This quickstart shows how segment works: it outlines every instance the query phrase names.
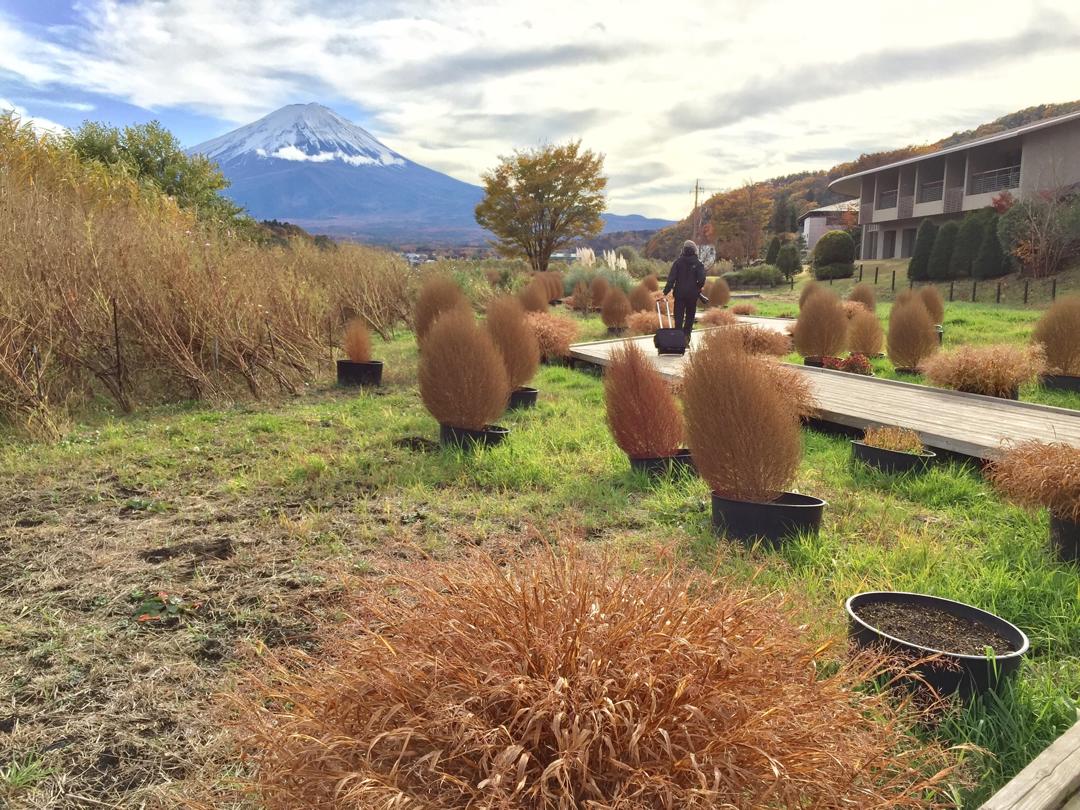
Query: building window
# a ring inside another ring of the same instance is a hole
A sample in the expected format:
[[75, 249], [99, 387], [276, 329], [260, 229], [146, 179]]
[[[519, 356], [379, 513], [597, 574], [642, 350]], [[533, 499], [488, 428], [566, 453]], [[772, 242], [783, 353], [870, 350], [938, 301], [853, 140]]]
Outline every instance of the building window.
[[895, 256], [896, 248], [896, 231], [894, 230], [884, 231], [882, 258], [885, 259], [893, 258]]
[[897, 205], [898, 189], [894, 188], [894, 189], [883, 191], [879, 195], [877, 205], [877, 210], [895, 208]]
[[1020, 181], [1020, 165], [1013, 165], [981, 172], [973, 173], [970, 178], [968, 194], [978, 194], [996, 192], [1019, 187]]
[[900, 258], [910, 258], [912, 255], [917, 232], [915, 228], [905, 228], [902, 233]]
[[921, 203], [939, 201], [943, 199], [944, 180], [925, 182], [921, 184], [917, 193], [916, 202]]

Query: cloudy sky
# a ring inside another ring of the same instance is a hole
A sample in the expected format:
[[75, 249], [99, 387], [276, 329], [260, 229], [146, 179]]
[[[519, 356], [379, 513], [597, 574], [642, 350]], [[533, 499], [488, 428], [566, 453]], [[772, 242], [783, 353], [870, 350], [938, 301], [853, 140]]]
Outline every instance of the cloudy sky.
[[650, 3], [622, 0], [521, 2], [282, 0], [0, 0], [0, 108], [12, 107], [42, 128], [75, 125], [88, 118], [120, 124], [159, 119], [191, 146], [289, 103], [317, 101], [332, 107], [411, 159], [472, 182], [501, 155], [517, 148], [576, 137], [606, 155], [611, 211], [679, 218], [689, 210], [695, 178], [711, 191], [800, 170], [824, 168], [867, 151], [929, 141], [1028, 105], [1080, 99], [1080, 1], [950, 0], [863, 1], [853, 5], [775, 0]]

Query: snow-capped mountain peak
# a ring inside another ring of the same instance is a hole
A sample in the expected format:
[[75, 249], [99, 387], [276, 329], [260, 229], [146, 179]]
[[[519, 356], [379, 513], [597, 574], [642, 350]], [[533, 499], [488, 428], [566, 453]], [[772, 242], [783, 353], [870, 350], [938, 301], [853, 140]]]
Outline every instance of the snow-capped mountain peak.
[[404, 158], [381, 143], [365, 130], [343, 118], [325, 106], [311, 103], [288, 105], [232, 132], [193, 147], [188, 151], [202, 154], [223, 165], [241, 159], [251, 157], [301, 162], [323, 163], [338, 161], [354, 166], [404, 166]]

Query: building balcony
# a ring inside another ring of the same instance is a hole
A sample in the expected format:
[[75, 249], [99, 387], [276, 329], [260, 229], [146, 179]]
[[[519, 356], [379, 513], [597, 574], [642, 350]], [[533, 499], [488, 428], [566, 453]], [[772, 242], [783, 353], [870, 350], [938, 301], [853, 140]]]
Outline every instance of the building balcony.
[[968, 194], [972, 195], [990, 193], [1011, 189], [1018, 188], [1020, 184], [1020, 165], [1015, 165], [974, 173], [970, 176]]
[[944, 180], [939, 180], [920, 184], [916, 198], [916, 203], [926, 203], [939, 201], [943, 199], [944, 191]]
[[882, 191], [878, 196], [876, 207], [877, 210], [889, 209], [897, 207], [898, 193], [898, 189], [890, 189], [892, 190]]

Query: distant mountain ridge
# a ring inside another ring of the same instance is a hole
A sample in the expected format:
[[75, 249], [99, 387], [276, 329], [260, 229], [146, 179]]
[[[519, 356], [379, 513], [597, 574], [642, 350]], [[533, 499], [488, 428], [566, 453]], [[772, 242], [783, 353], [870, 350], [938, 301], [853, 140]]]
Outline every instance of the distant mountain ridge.
[[[482, 188], [413, 162], [381, 143], [371, 134], [320, 104], [293, 104], [237, 129], [188, 149], [215, 160], [231, 185], [223, 193], [258, 219], [289, 220], [314, 233], [387, 244], [426, 242], [448, 244], [482, 244], [490, 235], [476, 224], [473, 211], [483, 196]], [[672, 220], [652, 219], [636, 215], [604, 214], [606, 231], [656, 230], [671, 224]]]

